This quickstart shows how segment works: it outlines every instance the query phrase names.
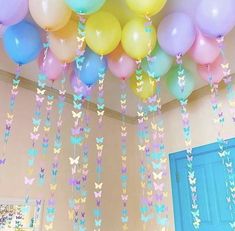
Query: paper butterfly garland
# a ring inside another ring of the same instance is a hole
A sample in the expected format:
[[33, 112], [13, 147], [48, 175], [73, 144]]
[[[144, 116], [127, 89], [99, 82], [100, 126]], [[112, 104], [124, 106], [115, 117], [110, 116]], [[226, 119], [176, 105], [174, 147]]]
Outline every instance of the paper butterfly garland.
[[101, 229], [102, 223], [101, 203], [102, 193], [103, 184], [101, 179], [102, 171], [102, 160], [104, 145], [104, 138], [102, 134], [102, 130], [103, 118], [105, 110], [104, 93], [104, 84], [105, 70], [100, 70], [99, 75], [99, 83], [98, 88], [99, 88], [98, 92], [97, 105], [98, 127], [98, 134], [99, 134], [96, 138], [97, 159], [96, 160], [96, 176], [97, 174], [95, 185], [94, 195], [96, 203], [96, 207], [94, 211], [94, 231], [97, 231]]
[[[35, 160], [38, 155], [38, 149], [36, 148], [36, 144], [39, 139], [40, 135], [39, 131], [41, 124], [41, 109], [45, 98], [45, 94], [46, 90], [45, 89], [47, 78], [47, 76], [43, 73], [42, 69], [41, 72], [38, 76], [37, 87], [35, 98], [36, 104], [33, 119], [32, 117], [33, 128], [30, 134], [30, 138], [32, 142], [32, 146], [29, 148], [27, 153], [29, 157], [28, 158], [28, 167], [26, 175], [24, 178], [24, 182], [26, 186], [25, 207], [26, 208], [30, 205], [28, 205], [30, 194], [29, 196], [30, 191], [30, 187], [32, 187], [35, 181], [35, 178], [33, 177], [34, 171]], [[45, 61], [47, 55], [48, 49], [47, 47], [44, 52], [44, 58], [43, 60]], [[39, 204], [37, 204], [37, 212], [39, 213], [41, 208]], [[23, 211], [27, 214], [28, 210]]]
[[11, 131], [14, 118], [14, 111], [16, 98], [19, 92], [18, 88], [20, 83], [20, 79], [21, 65], [18, 65], [16, 71], [15, 77], [12, 82], [12, 86], [10, 99], [9, 110], [7, 113], [6, 117], [4, 135], [3, 133], [4, 141], [3, 152], [2, 152], [0, 160], [0, 167], [6, 164], [6, 151], [9, 138], [11, 134]]
[[63, 115], [65, 103], [66, 95], [65, 84], [66, 78], [66, 74], [65, 72], [66, 68], [66, 64], [64, 64], [63, 72], [63, 76], [61, 80], [61, 90], [59, 90], [58, 102], [57, 105], [58, 113], [58, 117], [56, 125], [56, 132], [53, 149], [53, 154], [54, 154], [52, 163], [51, 167], [51, 171], [50, 186], [49, 185], [50, 193], [50, 198], [48, 199], [46, 211], [46, 221], [44, 226], [46, 230], [53, 230], [54, 221], [55, 219], [56, 209], [56, 205], [55, 194], [57, 190], [57, 180], [59, 169], [59, 157], [61, 153], [62, 149], [62, 136], [61, 132], [63, 121], [62, 117]]
[[[87, 200], [88, 193], [87, 192], [86, 185], [87, 187], [88, 175], [89, 172], [88, 167], [88, 159], [89, 147], [86, 141], [83, 146], [83, 156], [82, 160], [81, 177], [81, 188], [80, 192], [81, 202], [81, 206], [80, 211], [81, 209], [80, 216], [80, 221], [79, 230], [86, 230], [86, 219], [85, 204]], [[85, 124], [84, 128], [85, 140], [87, 141], [89, 137], [90, 130], [89, 125], [89, 120], [87, 115], [86, 113], [88, 112], [85, 112]]]
[[[153, 175], [154, 196], [153, 200], [155, 213], [157, 217], [157, 224], [161, 226], [162, 230], [166, 230], [168, 223], [168, 209], [163, 200], [168, 197], [168, 192], [165, 185], [165, 181], [167, 174], [167, 156], [165, 152], [164, 139], [164, 127], [162, 114], [161, 109], [160, 86], [159, 84], [160, 78], [157, 78], [157, 91], [156, 95], [148, 99], [149, 106], [149, 112], [154, 112], [154, 115], [151, 123], [152, 135], [152, 145], [151, 160]], [[152, 109], [155, 105], [154, 111]]]
[[[84, 141], [84, 129], [82, 126], [82, 120], [84, 116], [83, 108], [84, 106], [83, 90], [81, 88], [81, 91], [74, 93], [73, 102], [74, 108], [72, 112], [72, 115], [74, 119], [74, 125], [72, 129], [71, 130], [71, 135], [70, 142], [73, 146], [74, 148], [73, 157], [70, 157], [69, 160], [71, 167], [71, 178], [69, 181], [70, 186], [71, 184], [72, 190], [72, 199], [69, 200], [74, 202], [73, 203], [69, 203], [69, 210], [68, 212], [70, 221], [71, 220], [73, 220], [73, 230], [84, 230], [85, 228], [85, 216], [82, 222], [79, 222], [79, 213], [80, 207], [86, 203], [86, 197], [85, 195], [81, 196], [82, 188], [81, 183], [82, 185], [82, 179], [76, 177], [77, 173], [78, 173], [82, 174], [80, 166], [81, 166], [80, 159], [80, 155], [78, 155], [78, 148], [82, 146]], [[79, 195], [78, 199], [74, 199], [76, 198], [75, 193]], [[87, 171], [86, 178], [88, 173]], [[87, 153], [83, 155], [87, 155]]]
[[[211, 106], [214, 113], [216, 117], [213, 122], [217, 125], [217, 140], [219, 148], [219, 150], [218, 154], [225, 168], [227, 173], [225, 183], [227, 191], [227, 195], [226, 200], [230, 209], [233, 220], [234, 223], [235, 221], [235, 217], [233, 216], [235, 209], [234, 211], [235, 199], [235, 185], [233, 169], [233, 164], [230, 157], [230, 151], [226, 151], [226, 142], [223, 137], [224, 116], [222, 109], [222, 105], [218, 102], [218, 85], [214, 84], [210, 81], [211, 95]], [[210, 75], [209, 77], [209, 81], [210, 80], [212, 79]]]
[[142, 197], [140, 210], [141, 214], [141, 220], [143, 223], [143, 227], [145, 231], [146, 223], [150, 221], [150, 219], [148, 219], [147, 215], [149, 212], [148, 204], [146, 199], [146, 195], [145, 191], [147, 187], [146, 184], [146, 178], [147, 170], [145, 164], [145, 152], [146, 146], [145, 139], [148, 139], [144, 130], [146, 116], [144, 113], [144, 109], [142, 104], [140, 102], [138, 105], [137, 115], [138, 117], [138, 128], [137, 133], [139, 142], [138, 143], [138, 149], [141, 154], [141, 159], [139, 172], [140, 172], [141, 183], [142, 193]]
[[52, 125], [51, 118], [51, 112], [53, 108], [54, 101], [54, 97], [53, 95], [49, 95], [47, 96], [46, 111], [46, 117], [44, 123], [44, 128], [43, 126], [44, 133], [42, 141], [42, 153], [40, 171], [38, 175], [38, 182], [39, 186], [43, 186], [45, 183], [46, 165], [46, 155], [48, 154], [49, 142], [49, 135], [51, 128], [51, 123]]
[[180, 54], [176, 56], [176, 62], [178, 66], [178, 85], [183, 93], [184, 90], [185, 88], [185, 71], [183, 67], [183, 62], [182, 55]]
[[230, 63], [228, 63], [225, 56], [224, 47], [224, 37], [222, 36], [217, 39], [218, 47], [219, 45], [221, 55], [223, 59], [223, 63], [221, 63], [221, 68], [222, 66], [224, 76], [226, 76], [223, 79], [226, 86], [227, 94], [228, 101], [230, 106], [232, 117], [233, 122], [235, 122], [235, 93], [232, 82], [232, 78], [231, 74]]
[[126, 80], [122, 80], [121, 85], [121, 93], [120, 102], [122, 118], [121, 131], [121, 159], [122, 163], [121, 172], [121, 183], [122, 189], [121, 198], [122, 206], [121, 215], [122, 229], [124, 230], [128, 230], [128, 213], [127, 204], [128, 200], [127, 187], [128, 178], [127, 165], [127, 127], [126, 123], [127, 103], [127, 95], [126, 91], [127, 87]]
[[199, 209], [197, 201], [198, 200], [197, 193], [197, 185], [196, 187], [197, 181], [194, 170], [193, 165], [193, 160], [192, 149], [191, 145], [192, 145], [191, 135], [191, 131], [189, 119], [189, 115], [187, 111], [186, 107], [188, 100], [182, 100], [180, 101], [181, 107], [181, 113], [183, 125], [183, 129], [185, 142], [187, 155], [188, 180], [191, 193], [191, 198], [192, 202], [191, 207], [191, 212], [193, 219], [193, 225], [196, 230], [200, 228], [200, 222], [201, 224]]

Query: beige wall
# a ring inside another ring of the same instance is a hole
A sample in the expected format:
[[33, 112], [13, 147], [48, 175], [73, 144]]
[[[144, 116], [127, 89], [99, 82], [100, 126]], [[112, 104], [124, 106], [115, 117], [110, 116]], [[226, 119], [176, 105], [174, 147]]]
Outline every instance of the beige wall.
[[[6, 167], [0, 169], [0, 198], [12, 198], [23, 199], [25, 194], [25, 189], [23, 181], [26, 172], [27, 160], [27, 150], [31, 144], [29, 135], [32, 128], [32, 124], [31, 119], [33, 114], [34, 104], [34, 92], [21, 88], [16, 102], [15, 119], [8, 147], [7, 156], [8, 162]], [[102, 201], [103, 213], [103, 230], [110, 231], [121, 231], [120, 215], [121, 211], [121, 201], [120, 196], [121, 192], [120, 181], [121, 162], [120, 151], [120, 121], [105, 117], [104, 120], [104, 129], [105, 143], [103, 163], [104, 172], [103, 177], [103, 197]], [[68, 159], [72, 153], [72, 149], [70, 143], [70, 130], [73, 121], [71, 117], [71, 113], [72, 105], [66, 104], [65, 108], [63, 130], [63, 150], [60, 157], [59, 181], [58, 190], [56, 195], [58, 203], [57, 214], [54, 231], [73, 230], [68, 222], [67, 209], [68, 199], [71, 195], [71, 190], [67, 183], [70, 176], [70, 168]], [[129, 182], [130, 194], [129, 198], [130, 222], [130, 230], [138, 230], [137, 212], [139, 211], [138, 206], [138, 190], [139, 188], [137, 172], [135, 144], [135, 138], [133, 134], [136, 127], [128, 125], [128, 132], [133, 135], [128, 136], [128, 146], [129, 158], [128, 162], [129, 168]], [[93, 194], [94, 186], [96, 149], [95, 144], [96, 128], [97, 118], [95, 113], [90, 112], [92, 133], [91, 131], [89, 146], [90, 146], [89, 177], [88, 187], [89, 193], [87, 207], [88, 231], [93, 230], [93, 214], [94, 198]], [[8, 108], [10, 85], [0, 81], [0, 131], [3, 131], [5, 118], [5, 114]], [[31, 198], [41, 198], [45, 200], [48, 198], [48, 184], [42, 189], [36, 185], [31, 191]], [[53, 111], [53, 127], [55, 127], [55, 118], [57, 118], [56, 110]], [[54, 139], [55, 132], [54, 130], [49, 138]], [[52, 154], [51, 153], [47, 163], [51, 163]], [[41, 139], [37, 144], [41, 144]]]
[[[20, 93], [16, 101], [15, 119], [11, 136], [8, 148], [8, 163], [6, 167], [0, 169], [0, 198], [24, 198], [25, 190], [23, 180], [27, 163], [27, 149], [31, 146], [29, 135], [32, 128], [31, 119], [33, 114], [34, 104], [34, 92], [20, 88]], [[104, 124], [105, 147], [104, 152], [104, 169], [103, 180], [104, 184], [103, 193], [103, 215], [104, 221], [102, 230], [107, 231], [121, 231], [120, 213], [121, 207], [120, 195], [121, 191], [120, 182], [120, 168], [121, 164], [120, 159], [120, 121], [105, 117]], [[58, 211], [54, 229], [56, 231], [64, 231], [65, 227], [71, 227], [68, 221], [67, 214], [67, 201], [71, 194], [70, 188], [67, 184], [70, 174], [70, 169], [68, 158], [72, 152], [69, 140], [72, 123], [72, 119], [70, 113], [72, 105], [66, 104], [64, 116], [63, 137], [64, 148], [60, 158], [61, 163], [59, 177], [59, 184], [57, 193]], [[129, 173], [129, 231], [142, 231], [143, 229], [139, 220], [139, 209], [140, 187], [139, 176], [138, 172], [139, 158], [136, 148], [136, 126], [132, 125], [128, 125], [128, 135]], [[212, 113], [210, 107], [210, 100], [209, 95], [204, 95], [195, 100], [191, 101], [189, 105], [190, 118], [192, 127], [193, 146], [198, 146], [216, 141], [216, 133], [214, 125], [212, 121]], [[165, 139], [166, 149], [167, 153], [175, 152], [184, 149], [183, 135], [181, 124], [181, 119], [178, 107], [176, 103], [163, 113], [166, 133]], [[88, 231], [93, 230], [93, 215], [92, 213], [94, 204], [93, 191], [94, 190], [95, 162], [96, 153], [95, 146], [96, 125], [97, 119], [95, 113], [90, 111], [92, 132], [90, 138], [90, 161], [89, 184], [88, 182], [89, 196], [87, 207]], [[8, 102], [10, 89], [10, 85], [0, 81], [0, 122], [0, 131], [3, 131], [5, 116], [8, 106]], [[220, 99], [223, 104], [226, 120], [224, 129], [226, 138], [234, 137], [235, 133], [234, 126], [231, 121], [228, 106], [223, 89]], [[41, 198], [45, 200], [48, 198], [48, 186], [41, 190], [36, 185], [31, 192], [31, 198]], [[166, 181], [169, 191], [168, 205], [169, 203], [171, 227], [168, 230], [173, 231], [173, 212], [170, 187], [170, 177]], [[149, 225], [146, 230], [151, 231], [159, 230], [154, 223]], [[53, 111], [53, 127], [55, 127], [56, 110]], [[55, 130], [53, 131], [50, 138], [53, 139]], [[48, 163], [52, 162], [49, 158]], [[68, 231], [73, 229], [67, 228]], [[41, 144], [40, 140], [37, 144]]]

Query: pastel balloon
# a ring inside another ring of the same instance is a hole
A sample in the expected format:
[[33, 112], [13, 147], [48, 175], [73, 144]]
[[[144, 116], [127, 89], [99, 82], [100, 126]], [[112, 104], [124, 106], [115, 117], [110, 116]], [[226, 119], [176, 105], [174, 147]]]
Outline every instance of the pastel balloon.
[[87, 97], [89, 94], [89, 90], [87, 86], [81, 81], [79, 77], [74, 70], [70, 76], [70, 84], [72, 89], [74, 93], [78, 94], [82, 94], [84, 96], [82, 97]]
[[126, 0], [127, 4], [131, 10], [132, 10], [138, 14], [138, 15], [151, 17], [152, 16], [156, 14], [161, 11], [165, 4], [166, 4], [167, 0]]
[[211, 83], [219, 83], [223, 79], [224, 75], [223, 69], [221, 65], [223, 62], [223, 60], [221, 56], [219, 56], [212, 64], [202, 65], [197, 65], [197, 69], [199, 74], [206, 82]]
[[29, 0], [29, 8], [31, 15], [35, 21], [39, 26], [47, 31], [55, 31], [60, 29], [64, 27], [68, 22], [70, 18], [72, 13], [71, 9], [67, 6], [64, 0]]
[[16, 24], [23, 20], [26, 16], [28, 12], [28, 0], [0, 0], [0, 8], [1, 6], [0, 15], [0, 25], [8, 26]]
[[121, 39], [121, 27], [119, 21], [111, 14], [107, 12], [101, 11], [89, 17], [87, 21], [85, 30], [86, 36], [86, 42], [89, 47], [96, 53], [101, 55], [105, 55], [113, 51], [118, 45]]
[[172, 95], [179, 100], [184, 100], [188, 98], [191, 94], [193, 91], [195, 83], [194, 84], [194, 79], [190, 72], [186, 69], [184, 67], [185, 73], [185, 86], [182, 92], [182, 88], [179, 86], [178, 81], [178, 66], [176, 66], [171, 69], [166, 78], [166, 83], [169, 90]]
[[123, 26], [130, 20], [136, 16], [134, 12], [129, 9], [126, 5], [126, 4], [125, 0], [120, 0], [116, 1], [106, 1], [106, 2], [102, 8], [102, 10], [107, 11], [114, 15], [119, 21], [121, 25], [122, 26]]
[[130, 86], [135, 95], [136, 95], [142, 99], [143, 100], [145, 100], [151, 97], [155, 94], [156, 94], [156, 90], [157, 84], [156, 86], [156, 81], [154, 80], [145, 73], [143, 73], [142, 78], [143, 83], [142, 87], [142, 91], [138, 91], [138, 87], [139, 88], [137, 84], [138, 82], [135, 75], [130, 78]]
[[105, 0], [65, 0], [65, 1], [71, 9], [77, 13], [82, 15], [86, 15], [94, 13], [100, 9], [103, 5], [105, 2]]
[[78, 45], [77, 36], [77, 23], [71, 19], [66, 26], [58, 31], [53, 32], [49, 33], [48, 37], [49, 37], [50, 48], [51, 50], [58, 59], [63, 62], [68, 63], [72, 62], [75, 58], [77, 54]]
[[206, 37], [199, 31], [197, 33], [196, 39], [194, 43], [189, 52], [189, 54], [194, 61], [199, 64], [203, 65], [208, 64], [214, 62], [217, 57], [219, 56], [220, 52], [220, 50], [218, 44], [216, 40], [212, 38]]
[[54, 55], [49, 49], [45, 54], [45, 50], [42, 51], [38, 59], [38, 62], [40, 70], [46, 75], [49, 80], [54, 81], [58, 79], [61, 75], [63, 71], [63, 65]]
[[36, 59], [38, 56], [42, 48], [42, 43], [39, 31], [38, 30], [34, 25], [29, 22], [25, 21], [21, 21], [20, 23], [8, 27], [3, 36], [3, 42], [4, 48], [9, 57], [16, 63], [20, 65], [22, 65], [30, 62]]
[[202, 32], [208, 35], [216, 38], [220, 36], [224, 36], [230, 32], [233, 29], [235, 21], [235, 13], [234, 15], [235, 7], [235, 1], [233, 0], [201, 0], [198, 4], [198, 6], [196, 10], [196, 21], [198, 26]]
[[158, 29], [158, 40], [159, 44], [164, 51], [173, 56], [176, 56], [180, 54], [183, 55], [190, 49], [193, 44], [195, 40], [196, 35], [196, 31], [193, 23], [190, 17], [187, 15], [183, 13], [172, 13], [164, 18], [161, 22]]
[[135, 18], [130, 21], [124, 26], [122, 36], [122, 45], [126, 53], [131, 57], [137, 60], [140, 60], [146, 56], [152, 51], [155, 46], [156, 42], [156, 32], [155, 28], [151, 25], [146, 28], [146, 20], [142, 18]]
[[173, 57], [169, 55], [162, 50], [158, 44], [151, 53], [150, 56], [152, 58], [144, 58], [143, 62], [142, 63], [142, 68], [143, 68], [145, 72], [147, 72], [150, 76], [155, 78], [164, 76], [170, 69], [173, 63]]
[[83, 58], [84, 58], [83, 64], [82, 64], [80, 69], [75, 68], [76, 72], [76, 75], [78, 75], [83, 83], [88, 86], [91, 86], [97, 83], [99, 79], [99, 72], [104, 71], [106, 71], [107, 65], [105, 56], [101, 58], [101, 57], [93, 52], [88, 48], [86, 50]]
[[127, 79], [131, 77], [134, 73], [136, 69], [137, 65], [135, 61], [125, 53], [121, 45], [119, 45], [112, 53], [108, 55], [108, 65], [109, 69], [114, 76], [119, 78], [122, 79]]

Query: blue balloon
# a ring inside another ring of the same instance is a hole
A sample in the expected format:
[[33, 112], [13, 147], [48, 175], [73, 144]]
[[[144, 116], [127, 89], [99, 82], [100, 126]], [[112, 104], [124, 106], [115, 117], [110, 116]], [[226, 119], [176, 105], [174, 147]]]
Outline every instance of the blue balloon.
[[169, 55], [162, 50], [159, 45], [157, 45], [150, 55], [151, 56], [151, 60], [148, 60], [148, 58], [145, 58], [142, 63], [142, 68], [143, 68], [145, 72], [147, 72], [149, 76], [156, 78], [161, 77], [167, 74], [167, 73], [170, 69], [173, 63], [173, 57]]
[[65, 0], [65, 1], [70, 8], [74, 11], [79, 14], [86, 15], [91, 14], [97, 11], [102, 7], [106, 0]]
[[87, 48], [85, 52], [84, 56], [81, 57], [77, 59], [77, 65], [75, 69], [77, 74], [80, 78], [81, 81], [88, 86], [91, 86], [97, 83], [99, 79], [99, 73], [101, 72], [105, 72], [107, 68], [107, 62], [105, 57], [102, 57], [93, 52], [88, 48]]
[[179, 84], [178, 74], [179, 68], [180, 67], [176, 66], [171, 69], [166, 78], [166, 83], [168, 88], [172, 95], [178, 99], [179, 100], [184, 100], [188, 98], [191, 94], [193, 92], [194, 86], [195, 84], [194, 79], [190, 72], [187, 69], [183, 68], [184, 70], [184, 77], [185, 85], [183, 89], [183, 91]]
[[21, 22], [15, 25], [8, 27], [3, 36], [3, 42], [4, 48], [9, 57], [16, 63], [20, 65], [22, 65], [30, 62], [36, 59], [40, 53], [42, 48], [42, 45], [41, 36], [38, 29], [32, 24], [29, 22], [25, 21], [21, 21]]

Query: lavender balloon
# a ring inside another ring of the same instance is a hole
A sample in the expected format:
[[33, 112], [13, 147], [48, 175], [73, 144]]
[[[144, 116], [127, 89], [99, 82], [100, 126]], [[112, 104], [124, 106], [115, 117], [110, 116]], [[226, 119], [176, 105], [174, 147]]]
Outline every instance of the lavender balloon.
[[3, 24], [1, 25], [7, 26], [16, 24], [24, 19], [28, 12], [28, 0], [0, 0], [0, 8], [1, 6], [0, 15], [0, 25]]
[[225, 36], [228, 33], [233, 29], [235, 22], [235, 1], [233, 0], [202, 0], [198, 5], [196, 12], [196, 21], [201, 31], [210, 36], [215, 37]]
[[195, 40], [196, 36], [196, 31], [193, 23], [191, 19], [187, 14], [181, 13], [172, 13], [164, 18], [162, 22], [160, 24], [158, 30], [158, 40], [159, 44], [164, 51], [173, 56], [176, 56], [180, 54], [184, 55], [191, 47], [193, 44]]

